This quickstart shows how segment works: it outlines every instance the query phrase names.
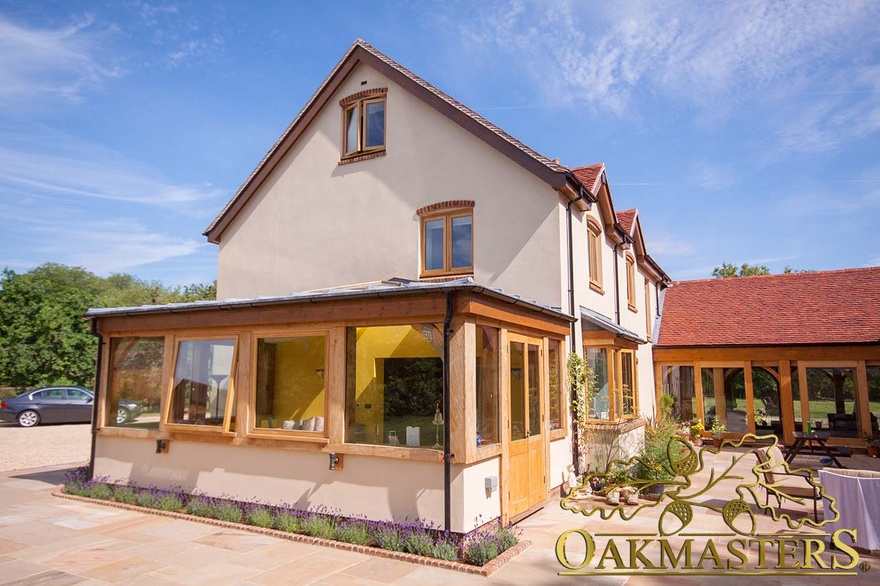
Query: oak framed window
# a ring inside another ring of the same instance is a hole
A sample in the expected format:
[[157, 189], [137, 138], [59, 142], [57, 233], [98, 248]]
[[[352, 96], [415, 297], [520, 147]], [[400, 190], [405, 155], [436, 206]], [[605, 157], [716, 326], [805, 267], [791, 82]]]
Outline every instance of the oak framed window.
[[326, 418], [328, 409], [327, 376], [328, 370], [327, 331], [282, 331], [255, 335], [252, 347], [257, 350], [252, 357], [256, 379], [250, 400], [252, 421], [248, 434], [293, 439], [315, 439], [326, 438], [327, 432]]
[[626, 273], [627, 295], [627, 301], [628, 309], [633, 312], [637, 312], [638, 310], [636, 303], [635, 269], [635, 258], [630, 253], [626, 253]]
[[422, 217], [421, 224], [422, 271], [421, 275], [425, 277], [473, 273], [473, 209], [465, 209]]
[[104, 426], [111, 427], [123, 427], [139, 429], [159, 429], [160, 409], [162, 394], [165, 359], [165, 336], [124, 336], [110, 338], [110, 355]]
[[585, 347], [586, 359], [592, 374], [592, 392], [588, 398], [588, 419], [594, 423], [612, 423], [639, 417], [637, 362], [634, 350], [603, 346]]
[[645, 278], [644, 283], [645, 309], [646, 333], [646, 338], [648, 342], [652, 342], [652, 329], [653, 331], [652, 318], [651, 293], [651, 285], [649, 280]]
[[184, 429], [197, 429], [201, 431], [230, 432], [235, 430], [235, 379], [237, 358], [237, 335], [216, 339], [177, 339], [174, 361], [174, 377], [169, 403], [166, 409], [165, 422], [169, 428]]
[[387, 89], [381, 88], [374, 90], [367, 90], [348, 97], [340, 101], [343, 116], [342, 137], [342, 160], [383, 152], [386, 147], [386, 107]]
[[548, 358], [549, 366], [548, 370], [549, 380], [549, 415], [551, 439], [565, 437], [567, 425], [567, 396], [565, 380], [566, 380], [564, 342], [553, 338], [548, 338]]
[[601, 226], [592, 218], [588, 218], [588, 244], [589, 278], [590, 288], [599, 293], [604, 294], [602, 278], [602, 242], [601, 238], [602, 232]]

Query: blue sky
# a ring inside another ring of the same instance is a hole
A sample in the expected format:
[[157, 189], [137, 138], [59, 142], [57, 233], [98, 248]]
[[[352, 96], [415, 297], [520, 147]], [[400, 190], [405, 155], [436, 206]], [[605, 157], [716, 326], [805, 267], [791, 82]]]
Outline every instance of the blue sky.
[[880, 265], [880, 34], [880, 3], [871, 1], [591, 2], [564, 1], [462, 2], [148, 2], [137, 0], [0, 2], [0, 265], [20, 272], [47, 261], [82, 266], [99, 274], [126, 272], [172, 285], [215, 279], [217, 250], [200, 235], [350, 45], [358, 36], [485, 116], [536, 150], [571, 167], [605, 161], [617, 210], [638, 207], [650, 254], [676, 279], [702, 278], [723, 261], [816, 270]]

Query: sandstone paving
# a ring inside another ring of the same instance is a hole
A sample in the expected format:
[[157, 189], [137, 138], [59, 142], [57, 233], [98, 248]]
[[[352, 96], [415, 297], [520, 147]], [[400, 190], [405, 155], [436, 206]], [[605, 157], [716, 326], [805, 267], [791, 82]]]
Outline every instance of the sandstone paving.
[[[617, 515], [605, 521], [563, 510], [557, 500], [519, 524], [524, 536], [532, 545], [489, 578], [292, 541], [190, 521], [60, 499], [50, 495], [62, 476], [61, 467], [0, 476], [0, 585], [124, 584], [128, 585], [205, 584], [220, 586], [227, 584], [314, 584], [355, 586], [380, 584], [443, 585], [474, 584], [552, 584], [589, 582], [591, 586], [611, 585], [692, 584], [741, 584], [743, 577], [647, 576], [614, 576], [562, 577], [555, 553], [556, 540], [564, 530], [579, 528], [595, 535], [598, 548], [609, 535], [657, 531], [662, 507], [644, 509], [631, 521], [622, 521]], [[818, 582], [802, 576], [764, 577], [754, 582], [762, 584], [812, 584], [880, 585], [880, 556], [861, 556], [872, 568], [853, 577], [823, 577]], [[693, 523], [681, 534], [668, 537], [670, 544], [678, 548], [690, 533], [721, 533], [728, 531], [717, 511], [695, 505]], [[697, 502], [720, 509], [728, 497], [724, 490], [704, 494]], [[772, 533], [781, 529], [769, 516], [755, 514], [758, 532]], [[797, 518], [812, 513], [811, 506], [788, 504], [785, 509]], [[570, 540], [566, 552], [574, 559], [586, 549], [582, 541]], [[707, 458], [707, 465], [726, 465], [731, 453]], [[738, 470], [745, 478], [753, 461], [745, 457], [738, 465]], [[647, 555], [657, 554], [658, 546], [655, 542], [644, 549]], [[709, 478], [705, 470], [694, 477], [694, 485]], [[857, 466], [880, 463], [852, 458]], [[754, 563], [757, 549], [748, 548], [749, 559]], [[10, 505], [4, 497], [14, 495]]]

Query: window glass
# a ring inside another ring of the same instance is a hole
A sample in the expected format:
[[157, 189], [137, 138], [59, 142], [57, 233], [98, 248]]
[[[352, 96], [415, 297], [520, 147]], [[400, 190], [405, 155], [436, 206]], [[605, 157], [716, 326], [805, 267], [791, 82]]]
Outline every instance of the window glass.
[[871, 430], [871, 434], [878, 438], [878, 418], [880, 418], [880, 367], [876, 366], [870, 366], [866, 368], [868, 388], [868, 402], [870, 414]]
[[525, 373], [525, 345], [520, 342], [510, 342], [510, 408], [511, 440], [520, 440], [526, 438], [526, 415], [525, 410], [526, 390], [524, 377]]
[[344, 149], [346, 153], [358, 150], [358, 106], [356, 105], [345, 111], [345, 137], [346, 143]]
[[85, 402], [89, 401], [92, 397], [88, 394], [80, 390], [76, 389], [67, 389], [66, 391], [68, 400], [80, 402]]
[[409, 325], [347, 328], [346, 393], [346, 442], [407, 447], [441, 448], [443, 444], [443, 427], [445, 423], [442, 414], [443, 388], [443, 330], [440, 324], [417, 324]]
[[550, 403], [549, 408], [550, 430], [561, 429], [563, 423], [562, 416], [565, 411], [564, 400], [560, 346], [560, 341], [551, 338], [548, 343], [549, 379], [549, 393]]
[[601, 265], [601, 255], [599, 235], [600, 233], [591, 226], [588, 230], [588, 245], [590, 281], [595, 285], [601, 287], [602, 282]]
[[499, 334], [498, 329], [481, 326], [476, 326], [476, 385], [477, 445], [487, 445], [497, 443], [499, 439], [499, 379], [498, 375], [499, 363], [499, 352], [498, 348]]
[[425, 221], [425, 270], [444, 270], [444, 219]]
[[463, 268], [472, 266], [472, 215], [465, 216], [453, 217], [451, 230], [452, 234], [452, 268]]
[[321, 336], [306, 336], [263, 339], [257, 341], [257, 366], [255, 420], [255, 428], [315, 432], [323, 432], [325, 427], [325, 338]]
[[235, 340], [211, 340], [209, 341], [183, 341], [178, 345], [177, 361], [168, 423], [207, 426], [223, 426], [227, 400], [231, 400], [230, 391], [235, 344]]
[[623, 417], [630, 417], [635, 415], [636, 406], [635, 403], [635, 391], [636, 393], [635, 379], [634, 354], [629, 351], [621, 351], [621, 413]]
[[372, 148], [384, 145], [385, 141], [385, 101], [366, 102], [365, 107], [366, 129], [365, 148]]
[[165, 337], [117, 337], [110, 340], [110, 357], [109, 380], [105, 416], [105, 424], [109, 426], [120, 426], [153, 429], [158, 429], [160, 416], [159, 412], [162, 393], [162, 381], [164, 366]]
[[590, 367], [595, 385], [595, 392], [589, 406], [589, 416], [591, 419], [610, 420], [610, 412], [609, 382], [608, 359], [608, 351], [604, 348], [587, 348], [587, 360]]
[[779, 385], [775, 376], [770, 371], [756, 367], [752, 371], [752, 380], [754, 401], [756, 433], [765, 434], [774, 433], [781, 436], [782, 432]]
[[626, 260], [627, 266], [627, 293], [628, 305], [631, 309], [635, 309], [636, 305], [635, 293], [634, 270], [634, 258], [627, 256]]
[[36, 399], [43, 400], [66, 400], [65, 394], [63, 389], [48, 389], [34, 395]]
[[543, 428], [542, 422], [540, 418], [540, 392], [541, 388], [539, 363], [540, 359], [538, 346], [533, 344], [528, 344], [528, 402], [529, 410], [528, 433], [531, 436], [541, 435]]

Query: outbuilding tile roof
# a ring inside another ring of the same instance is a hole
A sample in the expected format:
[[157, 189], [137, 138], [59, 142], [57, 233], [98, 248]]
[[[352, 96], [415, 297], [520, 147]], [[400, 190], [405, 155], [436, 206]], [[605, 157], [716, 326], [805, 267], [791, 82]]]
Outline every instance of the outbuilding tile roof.
[[870, 268], [676, 282], [666, 291], [657, 347], [692, 346], [698, 347], [864, 343], [880, 343], [880, 267]]

